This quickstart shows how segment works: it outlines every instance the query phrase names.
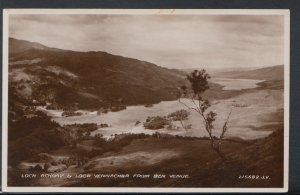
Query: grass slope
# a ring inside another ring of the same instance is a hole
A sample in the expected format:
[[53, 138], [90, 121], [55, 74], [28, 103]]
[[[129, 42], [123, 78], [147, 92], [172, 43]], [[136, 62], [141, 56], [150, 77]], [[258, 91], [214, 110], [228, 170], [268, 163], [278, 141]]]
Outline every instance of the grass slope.
[[[211, 150], [209, 141], [204, 139], [165, 138], [165, 139], [150, 138], [134, 140], [131, 144], [125, 147], [121, 152], [114, 156], [115, 159], [122, 155], [128, 155], [137, 152], [145, 152], [153, 153], [152, 158], [157, 158], [153, 155], [157, 152], [174, 151], [179, 155], [170, 159], [166, 159], [154, 164], [146, 165], [136, 159], [137, 163], [132, 162], [129, 166], [115, 166], [113, 165], [97, 170], [96, 173], [100, 173], [123, 174], [127, 173], [131, 175], [136, 174], [150, 174], [151, 178], [141, 179], [134, 178], [124, 179], [84, 179], [70, 183], [65, 183], [66, 186], [98, 186], [141, 187], [283, 187], [283, 130], [277, 130], [268, 137], [252, 142], [244, 142], [224, 141], [222, 145], [225, 154], [228, 160], [223, 162], [216, 153]], [[261, 178], [265, 175], [271, 179], [239, 179], [240, 175], [257, 175]], [[172, 174], [176, 174], [189, 175], [189, 178], [181, 179], [168, 178]], [[165, 174], [166, 178], [162, 179], [152, 179], [153, 174]], [[93, 173], [86, 170], [85, 173]]]

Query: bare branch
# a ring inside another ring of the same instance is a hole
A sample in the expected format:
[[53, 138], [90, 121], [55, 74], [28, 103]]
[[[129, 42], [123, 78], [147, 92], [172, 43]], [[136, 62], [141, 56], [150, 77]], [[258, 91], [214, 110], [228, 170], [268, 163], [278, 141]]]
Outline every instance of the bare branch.
[[181, 99], [180, 98], [178, 99], [179, 103], [181, 103], [182, 104], [189, 109], [196, 110], [194, 111], [199, 112], [196, 108], [190, 107], [183, 102], [180, 101]]
[[222, 140], [224, 136], [226, 131], [227, 131], [227, 127], [231, 113], [232, 113], [232, 107], [231, 109], [223, 126], [221, 135], [220, 136], [219, 140], [221, 141]]
[[[212, 134], [213, 133], [209, 130], [208, 123], [205, 116], [204, 115], [203, 111], [202, 113], [200, 109], [198, 111], [198, 107], [197, 109], [189, 106], [184, 103], [185, 102], [180, 101], [181, 100], [180, 98], [178, 99], [179, 103], [180, 103], [182, 104], [189, 109], [195, 110], [195, 111], [201, 115], [205, 124], [205, 128], [209, 135], [210, 139], [213, 139]], [[194, 100], [195, 99], [191, 100], [194, 101]], [[198, 101], [200, 101], [199, 99]]]

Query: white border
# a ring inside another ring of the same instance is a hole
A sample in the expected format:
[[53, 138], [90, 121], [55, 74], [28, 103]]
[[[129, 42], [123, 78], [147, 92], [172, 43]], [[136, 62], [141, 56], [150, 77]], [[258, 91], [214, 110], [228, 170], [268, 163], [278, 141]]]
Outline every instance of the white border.
[[[289, 135], [289, 115], [290, 71], [290, 11], [282, 9], [232, 9], [217, 9], [219, 10], [213, 9], [162, 9], [3, 9], [3, 71], [2, 96], [3, 100], [2, 105], [2, 165], [2, 188], [4, 192], [287, 192], [288, 190]], [[7, 134], [8, 110], [8, 38], [9, 14], [125, 14], [135, 15], [140, 14], [145, 15], [162, 14], [166, 15], [170, 14], [187, 15], [192, 15], [196, 14], [201, 15], [280, 15], [284, 16], [284, 183], [284, 188], [199, 188], [154, 188], [120, 187], [7, 187], [7, 142], [8, 138]]]

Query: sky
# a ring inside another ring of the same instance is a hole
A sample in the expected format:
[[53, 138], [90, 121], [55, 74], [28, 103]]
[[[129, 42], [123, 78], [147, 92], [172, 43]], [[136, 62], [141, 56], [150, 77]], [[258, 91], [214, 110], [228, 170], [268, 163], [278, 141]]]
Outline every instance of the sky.
[[52, 47], [77, 51], [103, 51], [117, 55], [134, 58], [150, 62], [169, 68], [196, 68], [200, 66], [205, 68], [262, 67], [283, 64], [284, 58], [284, 16], [266, 15], [173, 15], [127, 15], [81, 14], [82, 15], [25, 14], [9, 15], [9, 36], [14, 38], [36, 42]]

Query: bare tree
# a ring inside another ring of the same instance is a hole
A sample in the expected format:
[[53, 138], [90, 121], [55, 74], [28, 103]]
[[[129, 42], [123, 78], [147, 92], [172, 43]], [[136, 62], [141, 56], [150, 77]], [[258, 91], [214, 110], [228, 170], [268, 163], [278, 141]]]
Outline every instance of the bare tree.
[[[221, 144], [226, 132], [228, 128], [227, 127], [232, 110], [231, 109], [226, 120], [223, 125], [221, 135], [218, 137], [214, 136], [213, 133], [214, 126], [213, 124], [216, 119], [217, 112], [209, 111], [208, 113], [207, 109], [211, 107], [211, 105], [208, 100], [202, 98], [202, 94], [209, 88], [208, 84], [208, 80], [210, 77], [208, 73], [204, 69], [200, 70], [201, 71], [196, 70], [187, 75], [187, 79], [191, 85], [191, 91], [188, 90], [188, 87], [184, 86], [181, 86], [178, 91], [178, 101], [189, 109], [196, 111], [200, 115], [204, 122], [205, 128], [208, 134], [211, 143], [211, 147], [223, 160], [227, 160], [221, 150]], [[187, 104], [180, 99], [184, 97], [192, 102], [192, 106]]]

